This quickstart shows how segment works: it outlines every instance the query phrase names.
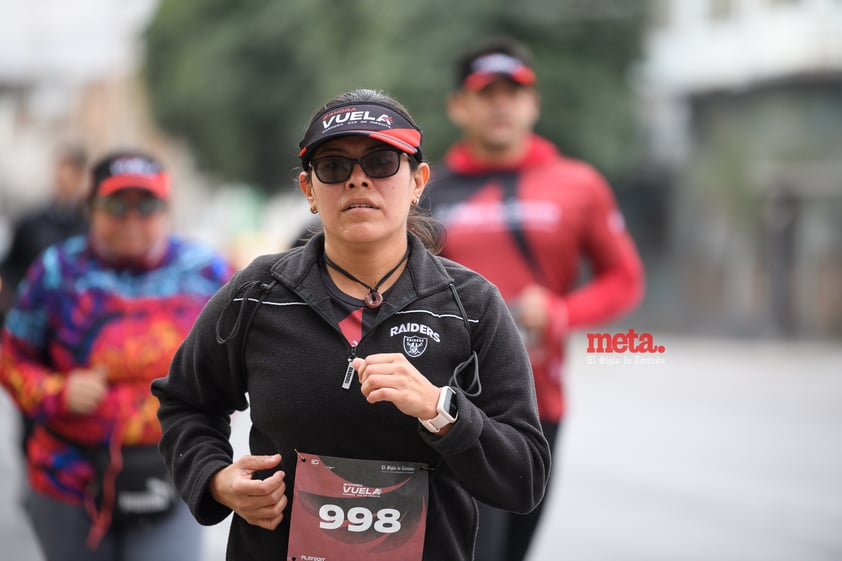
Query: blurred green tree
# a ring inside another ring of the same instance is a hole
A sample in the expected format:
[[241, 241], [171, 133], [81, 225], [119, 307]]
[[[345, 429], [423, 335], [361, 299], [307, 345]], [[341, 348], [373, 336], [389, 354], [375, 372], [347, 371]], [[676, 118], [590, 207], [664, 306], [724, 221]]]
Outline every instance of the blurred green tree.
[[432, 0], [410, 3], [375, 0], [258, 0], [185, 2], [162, 0], [146, 34], [145, 80], [155, 121], [167, 132], [190, 143], [202, 168], [226, 181], [249, 183], [266, 192], [291, 185], [290, 173], [296, 165], [297, 143], [315, 106], [348, 89], [363, 87], [381, 89], [399, 98], [415, 116], [425, 131], [425, 154], [430, 161], [436, 161], [459, 133], [447, 121], [443, 103], [454, 82], [452, 63], [457, 53], [484, 36], [504, 33], [524, 41], [534, 52], [543, 102], [542, 119], [538, 129], [569, 154], [592, 162], [611, 178], [621, 176], [637, 160], [639, 148], [628, 76], [640, 53], [646, 0], [460, 0]]

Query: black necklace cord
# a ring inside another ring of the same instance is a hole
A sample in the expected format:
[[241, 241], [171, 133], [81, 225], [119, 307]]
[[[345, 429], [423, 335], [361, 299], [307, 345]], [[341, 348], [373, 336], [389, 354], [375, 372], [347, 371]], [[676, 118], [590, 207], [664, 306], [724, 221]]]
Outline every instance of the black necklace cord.
[[373, 287], [360, 280], [339, 266], [328, 257], [325, 252], [324, 259], [326, 264], [349, 279], [358, 283], [367, 288], [369, 292], [365, 295], [364, 302], [367, 308], [374, 309], [379, 308], [383, 302], [383, 297], [378, 288], [407, 260], [410, 253], [410, 247], [408, 246], [406, 251], [401, 260], [378, 281]]

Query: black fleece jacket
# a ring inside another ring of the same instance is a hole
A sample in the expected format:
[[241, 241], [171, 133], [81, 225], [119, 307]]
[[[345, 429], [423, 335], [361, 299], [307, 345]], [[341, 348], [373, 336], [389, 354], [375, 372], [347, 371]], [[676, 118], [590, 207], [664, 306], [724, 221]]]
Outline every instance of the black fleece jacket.
[[[280, 453], [291, 506], [296, 465], [296, 450], [322, 455], [379, 460], [423, 462], [431, 467], [424, 561], [472, 560], [477, 522], [475, 499], [499, 508], [527, 513], [541, 501], [551, 469], [550, 451], [540, 427], [529, 360], [516, 327], [496, 287], [477, 274], [453, 262], [430, 254], [416, 237], [410, 235], [411, 252], [407, 267], [387, 294], [373, 326], [353, 349], [338, 327], [318, 265], [323, 253], [324, 237], [318, 234], [304, 246], [257, 259], [239, 273], [211, 299], [173, 360], [168, 376], [154, 381], [151, 389], [160, 402], [159, 417], [164, 432], [160, 446], [179, 492], [201, 524], [220, 523], [231, 511], [210, 497], [209, 478], [233, 461], [230, 440], [230, 414], [251, 408], [250, 452], [259, 456]], [[423, 354], [408, 359], [437, 386], [452, 385], [457, 389], [458, 420], [447, 435], [438, 438], [390, 403], [368, 404], [355, 377], [349, 390], [341, 387], [350, 355], [404, 352], [405, 335], [427, 339]], [[270, 531], [251, 525], [235, 514], [230, 529], [227, 558], [235, 561], [285, 559], [289, 532], [290, 506], [277, 530]], [[481, 394], [472, 397], [473, 368], [468, 368], [453, 382], [453, 369], [476, 351]], [[461, 312], [454, 289], [466, 313]]]

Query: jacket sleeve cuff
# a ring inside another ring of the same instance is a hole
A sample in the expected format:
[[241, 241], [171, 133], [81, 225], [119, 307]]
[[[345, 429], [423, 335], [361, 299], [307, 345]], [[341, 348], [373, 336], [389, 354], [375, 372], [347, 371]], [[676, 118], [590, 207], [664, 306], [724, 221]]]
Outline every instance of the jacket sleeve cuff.
[[201, 524], [207, 526], [214, 525], [224, 520], [232, 511], [230, 508], [216, 501], [212, 496], [210, 490], [210, 482], [212, 477], [219, 471], [225, 467], [225, 464], [219, 463], [215, 463], [208, 466], [204, 474], [198, 477], [195, 483], [194, 492], [187, 502], [197, 521]]
[[444, 457], [463, 453], [476, 443], [482, 431], [482, 418], [478, 408], [471, 405], [468, 399], [461, 390], [456, 389], [457, 411], [458, 418], [446, 435], [439, 436], [426, 430], [419, 422], [418, 431], [424, 441]]

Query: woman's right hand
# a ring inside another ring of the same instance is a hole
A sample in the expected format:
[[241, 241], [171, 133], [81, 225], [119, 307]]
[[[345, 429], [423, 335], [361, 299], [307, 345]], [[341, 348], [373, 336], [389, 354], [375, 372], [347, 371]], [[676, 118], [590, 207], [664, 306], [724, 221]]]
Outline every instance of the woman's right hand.
[[249, 523], [273, 531], [283, 519], [283, 512], [287, 505], [285, 474], [281, 469], [265, 479], [253, 479], [254, 472], [274, 468], [281, 462], [281, 454], [270, 456], [245, 455], [229, 466], [216, 473], [210, 481], [210, 491], [213, 498], [218, 502], [230, 508]]
[[65, 397], [68, 409], [73, 413], [85, 415], [93, 412], [97, 409], [108, 391], [107, 372], [103, 367], [88, 369], [75, 369], [68, 374], [66, 382]]

